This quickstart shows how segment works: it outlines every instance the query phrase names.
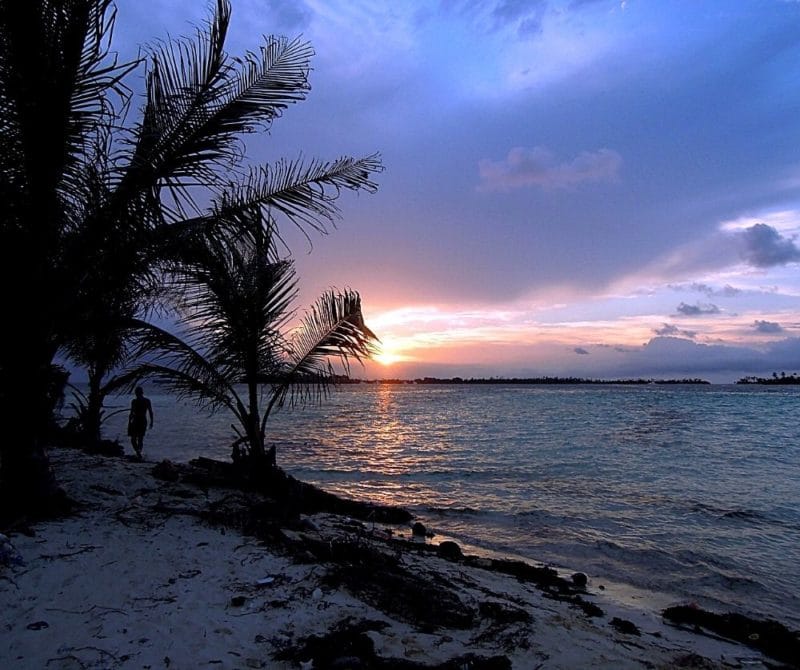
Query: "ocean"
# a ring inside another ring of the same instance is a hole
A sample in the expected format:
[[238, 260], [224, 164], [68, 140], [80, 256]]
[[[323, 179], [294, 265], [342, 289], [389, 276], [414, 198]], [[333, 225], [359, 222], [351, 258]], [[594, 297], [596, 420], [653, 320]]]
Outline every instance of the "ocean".
[[[407, 507], [441, 539], [447, 537], [476, 552], [499, 553], [590, 575], [590, 587], [603, 586], [611, 597], [649, 599], [654, 607], [691, 602], [712, 609], [772, 618], [800, 629], [800, 387], [714, 385], [576, 386], [361, 384], [339, 386], [321, 406], [281, 410], [268, 423], [268, 440], [277, 444], [278, 464], [297, 477], [344, 496]], [[190, 403], [176, 401], [151, 385], [147, 390], [156, 414], [155, 428], [145, 438], [146, 459], [186, 461], [199, 455], [228, 459], [233, 435], [228, 414], [210, 415]], [[104, 436], [121, 440], [129, 451], [123, 413], [109, 419]], [[126, 407], [130, 399], [118, 397], [109, 404]]]

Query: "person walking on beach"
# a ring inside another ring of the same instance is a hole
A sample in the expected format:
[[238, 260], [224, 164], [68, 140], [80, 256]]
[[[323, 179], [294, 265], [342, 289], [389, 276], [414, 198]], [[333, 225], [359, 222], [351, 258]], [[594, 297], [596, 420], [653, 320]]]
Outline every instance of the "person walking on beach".
[[137, 386], [135, 390], [135, 397], [131, 403], [128, 426], [128, 434], [131, 439], [131, 443], [138, 458], [142, 460], [143, 440], [147, 428], [147, 419], [149, 414], [149, 428], [152, 429], [153, 425], [153, 412], [150, 400], [144, 396], [143, 390], [141, 386]]

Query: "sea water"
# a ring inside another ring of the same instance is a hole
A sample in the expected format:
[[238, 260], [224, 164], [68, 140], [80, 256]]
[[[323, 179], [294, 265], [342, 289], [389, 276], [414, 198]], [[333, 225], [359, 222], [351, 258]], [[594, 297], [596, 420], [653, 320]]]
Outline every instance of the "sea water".
[[[592, 584], [626, 585], [654, 593], [660, 603], [694, 602], [713, 609], [774, 618], [798, 629], [800, 620], [800, 388], [714, 385], [579, 386], [363, 384], [339, 386], [322, 405], [278, 412], [268, 423], [268, 441], [276, 443], [279, 463], [293, 475], [341, 495], [407, 507], [435, 532], [478, 549], [509, 554], [589, 574]], [[234, 435], [228, 413], [208, 414], [190, 404], [180, 403], [151, 386], [148, 390], [156, 415], [155, 429], [145, 437], [146, 458], [185, 461], [199, 455], [228, 459]], [[124, 413], [108, 421], [105, 433], [126, 443]]]

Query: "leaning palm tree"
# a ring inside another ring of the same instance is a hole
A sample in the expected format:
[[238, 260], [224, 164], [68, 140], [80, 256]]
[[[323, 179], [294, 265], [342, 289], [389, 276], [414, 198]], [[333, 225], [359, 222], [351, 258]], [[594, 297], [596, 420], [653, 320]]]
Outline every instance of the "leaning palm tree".
[[[0, 495], [20, 506], [42, 503], [55, 488], [44, 449], [51, 365], [58, 350], [85, 337], [102, 338], [112, 324], [142, 313], [142, 299], [158, 287], [165, 258], [173, 263], [184, 243], [215, 228], [221, 220], [236, 221], [239, 213], [255, 207], [306, 232], [327, 230], [339, 214], [335, 200], [343, 190], [375, 190], [372, 175], [381, 169], [377, 156], [320, 161], [284, 160], [270, 166], [245, 167], [241, 135], [268, 127], [286, 107], [307, 97], [311, 47], [303, 41], [269, 37], [259, 51], [234, 60], [223, 50], [231, 13], [228, 0], [217, 0], [214, 16], [194, 37], [158, 44], [141, 62], [117, 63], [110, 50], [115, 15], [112, 0], [0, 0], [0, 285], [5, 313], [15, 320], [0, 354], [0, 421], [6, 430], [15, 429], [14, 439], [0, 441]], [[125, 79], [142, 64], [146, 69], [145, 100], [138, 123], [127, 123], [127, 112], [134, 106]]]
[[[210, 234], [195, 240], [185, 251], [182, 263], [174, 278], [180, 292], [183, 336], [141, 322], [139, 342], [143, 352], [150, 353], [151, 361], [138, 367], [140, 376], [158, 379], [180, 396], [195, 398], [209, 407], [227, 409], [235, 419], [235, 453], [244, 455], [256, 474], [272, 463], [265, 449], [265, 427], [273, 409], [284, 404], [320, 399], [337, 377], [332, 358], [341, 363], [340, 373], [348, 371], [350, 360], [362, 361], [372, 355], [377, 338], [363, 321], [359, 294], [351, 290], [325, 292], [296, 327], [286, 332], [294, 315], [292, 307], [297, 285], [293, 260], [279, 256], [275, 224], [252, 221], [248, 233]], [[261, 215], [253, 210], [248, 218], [257, 219]]]

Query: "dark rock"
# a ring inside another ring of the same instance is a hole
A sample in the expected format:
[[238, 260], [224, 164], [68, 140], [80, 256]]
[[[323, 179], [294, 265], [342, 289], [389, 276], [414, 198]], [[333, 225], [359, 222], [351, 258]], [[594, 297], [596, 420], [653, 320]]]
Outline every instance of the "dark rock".
[[285, 649], [274, 656], [278, 660], [285, 660], [297, 662], [312, 661], [314, 668], [347, 667], [333, 665], [346, 657], [354, 667], [363, 667], [362, 662], [369, 662], [375, 659], [376, 655], [372, 639], [357, 626], [353, 626], [348, 620], [340, 624], [325, 636], [312, 635], [302, 639], [299, 647], [295, 649]]
[[489, 601], [479, 604], [479, 612], [482, 618], [489, 618], [500, 624], [523, 623], [529, 623], [534, 619], [527, 611], [520, 608], [512, 607], [497, 602]]
[[588, 582], [588, 578], [586, 574], [581, 572], [575, 572], [571, 577], [573, 584], [580, 588], [585, 588]]
[[93, 484], [88, 487], [92, 490], [107, 494], [108, 495], [118, 496], [122, 496], [125, 494], [123, 492], [117, 489], [112, 488], [97, 484]]
[[487, 658], [483, 657], [479, 657], [469, 653], [468, 655], [456, 658], [436, 666], [432, 666], [437, 670], [461, 670], [465, 669], [474, 670], [512, 670], [512, 665], [510, 659], [504, 655], [499, 655]]
[[610, 625], [618, 631], [624, 634], [640, 636], [641, 633], [638, 627], [631, 621], [615, 617], [610, 621]]
[[677, 657], [672, 660], [672, 663], [675, 668], [688, 668], [692, 670], [716, 670], [720, 667], [715, 663], [706, 658], [694, 653], [689, 653]]
[[231, 607], [242, 607], [245, 603], [247, 599], [245, 596], [239, 595], [231, 598], [230, 603]]
[[45, 621], [37, 621], [27, 625], [26, 627], [28, 630], [32, 630], [36, 631], [44, 629], [49, 628], [49, 624]]
[[[493, 571], [513, 576], [522, 581], [534, 583], [542, 587], [552, 587], [558, 591], [571, 592], [571, 583], [560, 577], [555, 569], [547, 567], [539, 567], [531, 565], [523, 561], [508, 559], [489, 559], [488, 568]], [[479, 559], [475, 558], [473, 564], [480, 565]]]
[[185, 488], [177, 488], [170, 493], [176, 497], [184, 499], [193, 499], [198, 497], [198, 494], [193, 491], [193, 490]]
[[443, 541], [438, 546], [438, 551], [439, 555], [449, 560], [457, 560], [462, 558], [463, 554], [458, 543], [451, 541]]
[[317, 560], [333, 563], [324, 580], [324, 585], [336, 588], [343, 586], [351, 593], [392, 617], [414, 624], [420, 629], [429, 632], [441, 628], [469, 629], [474, 623], [475, 612], [466, 606], [454, 591], [441, 584], [403, 566], [396, 555], [356, 541], [338, 541], [328, 542], [305, 537], [304, 546], [315, 555]]
[[698, 627], [756, 649], [768, 656], [796, 667], [800, 667], [800, 632], [791, 630], [782, 624], [772, 619], [758, 620], [736, 613], [718, 614], [695, 607], [685, 606], [674, 606], [663, 611], [664, 618], [670, 622]]
[[309, 519], [307, 518], [302, 518], [299, 522], [299, 526], [301, 530], [309, 531], [314, 532], [319, 532], [320, 529], [319, 526]]
[[585, 613], [588, 617], [600, 617], [604, 616], [604, 612], [600, 607], [593, 603], [586, 600], [579, 596], [575, 596], [571, 601]]
[[[354, 623], [349, 618], [334, 626], [332, 631], [322, 637], [314, 635], [301, 639], [297, 647], [284, 649], [273, 655], [276, 660], [292, 661], [296, 663], [312, 663], [315, 670], [356, 670], [360, 669], [383, 670], [511, 670], [512, 666], [507, 656], [481, 657], [470, 653], [436, 665], [428, 665], [405, 659], [380, 657], [376, 654], [372, 640], [365, 632], [376, 629], [371, 622], [362, 622]], [[386, 623], [376, 622], [385, 628]]]
[[420, 522], [415, 522], [412, 527], [412, 535], [415, 537], [425, 537], [427, 534], [427, 530], [425, 526]]
[[151, 473], [154, 478], [164, 481], [171, 482], [177, 482], [180, 477], [180, 471], [170, 460], [163, 460], [152, 468]]

